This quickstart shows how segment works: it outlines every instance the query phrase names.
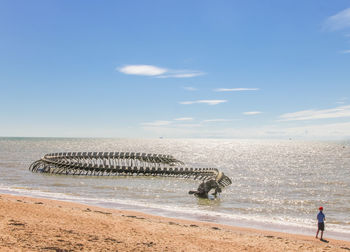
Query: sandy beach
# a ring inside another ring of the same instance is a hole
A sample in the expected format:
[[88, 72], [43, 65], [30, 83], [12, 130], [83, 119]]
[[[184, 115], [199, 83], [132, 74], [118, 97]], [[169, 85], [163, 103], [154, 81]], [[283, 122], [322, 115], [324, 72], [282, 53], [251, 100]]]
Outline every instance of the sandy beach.
[[8, 195], [1, 194], [0, 199], [0, 251], [7, 251], [122, 251], [350, 251], [350, 242], [328, 239], [325, 243], [313, 237], [258, 230], [207, 223], [176, 219], [153, 216], [137, 212], [114, 210], [74, 203], [51, 200]]

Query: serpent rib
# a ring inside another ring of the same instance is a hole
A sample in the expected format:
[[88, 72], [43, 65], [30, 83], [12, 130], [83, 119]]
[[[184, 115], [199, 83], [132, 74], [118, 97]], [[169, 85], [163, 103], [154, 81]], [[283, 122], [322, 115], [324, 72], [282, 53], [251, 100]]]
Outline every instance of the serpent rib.
[[138, 175], [147, 176], [168, 176], [197, 179], [200, 180], [216, 179], [222, 188], [232, 183], [230, 179], [216, 168], [192, 168], [186, 167], [184, 163], [170, 155], [127, 152], [61, 152], [46, 154], [40, 159], [34, 162], [30, 165], [29, 170], [33, 172], [66, 175], [79, 175], [102, 176]]

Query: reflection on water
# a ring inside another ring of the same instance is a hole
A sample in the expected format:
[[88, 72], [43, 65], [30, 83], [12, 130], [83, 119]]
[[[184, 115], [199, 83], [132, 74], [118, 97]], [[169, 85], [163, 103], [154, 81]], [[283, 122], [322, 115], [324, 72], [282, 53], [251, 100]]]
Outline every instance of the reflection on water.
[[[1, 191], [14, 190], [19, 193], [27, 192], [31, 195], [73, 200], [112, 207], [121, 207], [171, 216], [194, 216], [201, 220], [238, 224], [247, 221], [255, 221], [257, 226], [263, 226], [267, 223], [277, 225], [284, 224], [305, 228], [314, 226], [314, 221], [318, 206], [323, 205], [327, 216], [327, 229], [350, 235], [349, 217], [350, 207], [350, 142], [315, 142], [240, 140], [185, 139], [181, 140], [158, 139], [152, 140], [124, 139], [76, 139], [34, 138], [0, 138], [0, 187]], [[115, 151], [169, 154], [191, 166], [204, 167], [216, 167], [232, 178], [233, 184], [224, 190], [219, 199], [213, 200], [201, 200], [189, 195], [187, 191], [198, 188], [198, 181], [175, 178], [149, 177], [88, 177], [35, 174], [28, 171], [29, 164], [47, 153], [68, 151]]]

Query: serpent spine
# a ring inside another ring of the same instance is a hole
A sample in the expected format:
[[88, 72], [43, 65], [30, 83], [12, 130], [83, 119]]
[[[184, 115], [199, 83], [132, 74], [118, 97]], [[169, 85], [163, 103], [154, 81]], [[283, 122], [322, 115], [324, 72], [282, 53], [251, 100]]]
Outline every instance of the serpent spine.
[[151, 176], [166, 176], [197, 179], [200, 180], [217, 179], [218, 183], [223, 187], [227, 186], [231, 184], [231, 180], [216, 168], [196, 168], [186, 167], [184, 163], [170, 155], [127, 152], [62, 152], [58, 153], [50, 153], [45, 155], [40, 159], [34, 162], [30, 165], [29, 170], [33, 172], [47, 173], [65, 175], [77, 175], [100, 176], [130, 176], [134, 175]]

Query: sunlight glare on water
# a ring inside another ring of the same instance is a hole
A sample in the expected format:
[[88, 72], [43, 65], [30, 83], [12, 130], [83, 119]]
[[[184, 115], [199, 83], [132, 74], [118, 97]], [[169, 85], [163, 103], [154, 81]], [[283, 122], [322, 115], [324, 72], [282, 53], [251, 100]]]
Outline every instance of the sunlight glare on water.
[[[191, 218], [228, 224], [267, 228], [285, 231], [310, 233], [314, 225], [318, 206], [324, 206], [327, 217], [327, 229], [336, 237], [350, 237], [350, 142], [303, 142], [299, 141], [255, 140], [180, 139], [176, 140], [168, 139], [141, 140], [137, 139], [82, 139], [28, 138], [0, 138], [0, 192], [11, 193], [88, 203], [117, 208], [137, 210], [165, 216]], [[193, 167], [213, 167], [221, 170], [232, 179], [233, 184], [225, 189], [218, 200], [198, 200], [186, 192], [198, 186], [199, 181], [175, 178], [153, 177], [100, 177], [36, 174], [28, 171], [29, 164], [47, 153], [70, 151], [115, 151], [169, 154]]]

